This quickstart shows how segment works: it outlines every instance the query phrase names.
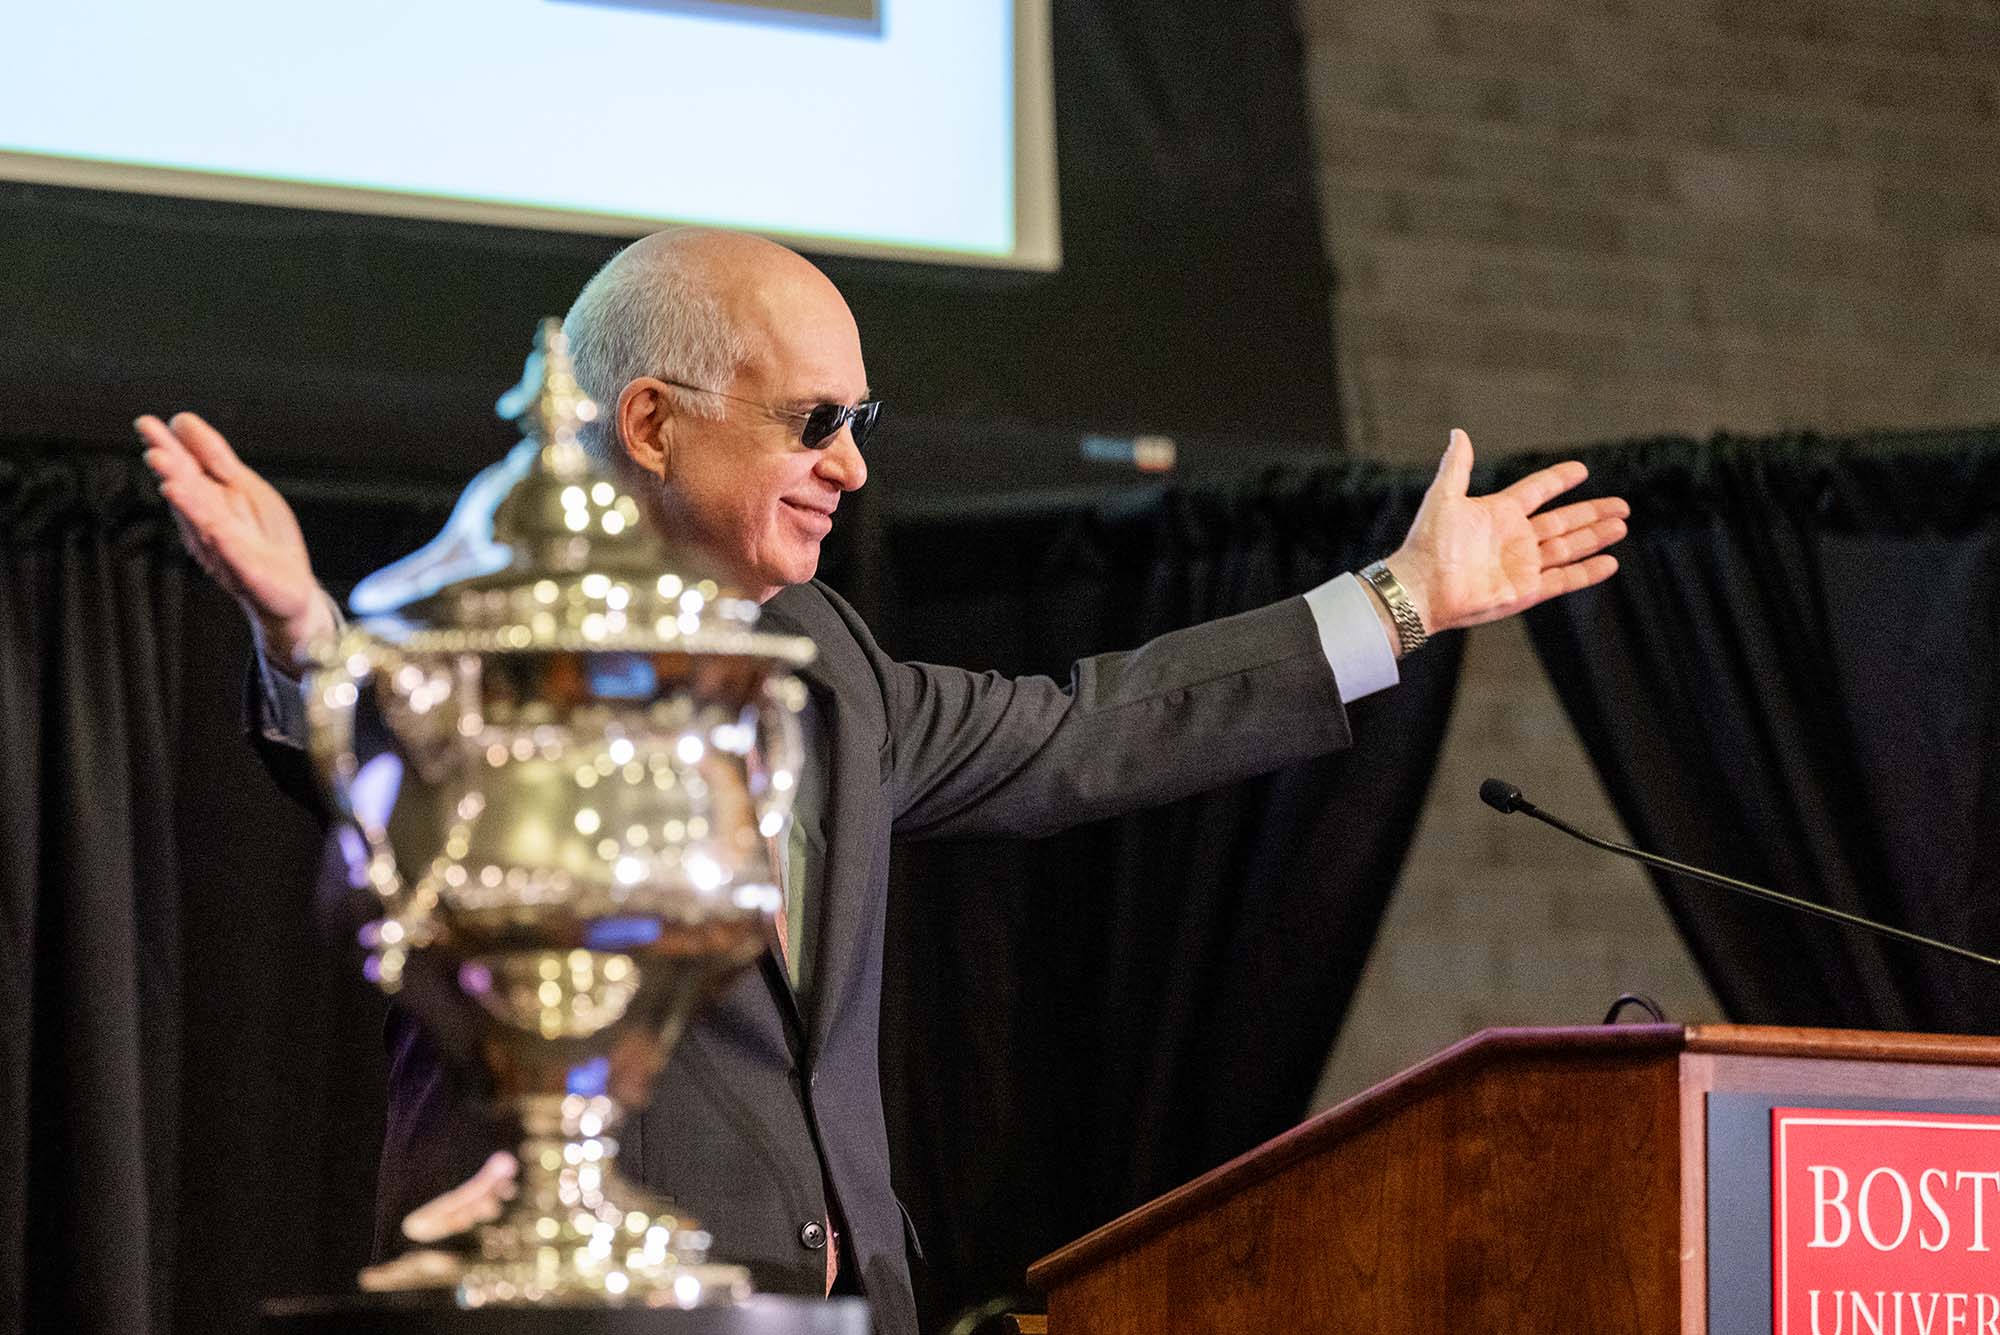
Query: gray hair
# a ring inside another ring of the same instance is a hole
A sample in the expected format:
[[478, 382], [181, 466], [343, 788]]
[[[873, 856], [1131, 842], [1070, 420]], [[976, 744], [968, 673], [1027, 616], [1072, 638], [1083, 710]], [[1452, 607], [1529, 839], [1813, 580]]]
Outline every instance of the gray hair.
[[[624, 460], [616, 425], [616, 405], [625, 386], [637, 377], [652, 375], [710, 389], [725, 388], [751, 354], [750, 340], [728, 317], [706, 268], [694, 253], [698, 247], [675, 244], [675, 234], [635, 241], [608, 261], [582, 289], [565, 318], [564, 329], [579, 385], [599, 406], [599, 417], [580, 434], [583, 445], [598, 461], [616, 466]], [[686, 412], [705, 417], [720, 417], [724, 403], [714, 395], [672, 391]]]

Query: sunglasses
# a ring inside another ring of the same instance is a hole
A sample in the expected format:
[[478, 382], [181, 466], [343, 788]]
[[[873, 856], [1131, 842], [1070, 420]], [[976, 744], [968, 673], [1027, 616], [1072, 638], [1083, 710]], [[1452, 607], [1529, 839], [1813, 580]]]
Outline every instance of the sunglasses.
[[656, 377], [666, 384], [692, 392], [703, 393], [762, 409], [774, 415], [799, 423], [799, 438], [802, 445], [811, 449], [822, 449], [845, 427], [850, 429], [857, 450], [863, 446], [880, 417], [883, 405], [880, 400], [869, 400], [849, 406], [835, 403], [821, 403], [804, 412], [781, 409], [756, 401], [664, 377]]

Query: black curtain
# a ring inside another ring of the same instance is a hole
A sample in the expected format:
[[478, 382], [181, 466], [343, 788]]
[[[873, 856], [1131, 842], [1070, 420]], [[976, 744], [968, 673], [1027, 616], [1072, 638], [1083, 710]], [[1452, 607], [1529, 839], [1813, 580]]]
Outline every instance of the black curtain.
[[[247, 636], [238, 610], [183, 557], [172, 527], [138, 459], [51, 449], [0, 457], [0, 742], [10, 760], [0, 782], [0, 906], [5, 1049], [0, 1054], [0, 1231], [0, 1329], [115, 1335], [245, 1331], [262, 1296], [343, 1288], [365, 1259], [383, 1096], [379, 1009], [350, 953], [331, 941], [309, 899], [322, 838], [314, 823], [274, 789], [241, 735]], [[352, 582], [358, 549], [371, 543], [412, 547], [443, 515], [423, 507], [317, 503], [305, 498], [300, 514], [330, 582]]]
[[[2000, 574], [2000, 431], [1985, 430], [1848, 438], [1661, 440], [1590, 451], [1591, 489], [1633, 501], [1632, 536], [1619, 549], [1623, 572], [1603, 587], [1530, 614], [1536, 648], [1628, 827], [1642, 846], [1987, 953], [2000, 953]], [[2000, 1033], [2000, 980], [1977, 966], [1716, 891], [1659, 880], [1661, 892], [1728, 1013], [1741, 1022]], [[1542, 461], [1518, 459], [1510, 474]]]
[[7, 835], [0, 856], [0, 892], [6, 910], [4, 1102], [8, 1160], [0, 1173], [8, 1247], [0, 1288], [10, 1320], [53, 1330], [57, 1313], [75, 1313], [80, 1325], [148, 1330], [162, 1313], [150, 1276], [173, 1267], [179, 1181], [174, 1111], [178, 1104], [181, 907], [177, 896], [172, 744], [183, 713], [181, 683], [188, 580], [185, 570], [161, 557], [159, 525], [123, 470], [0, 472], [0, 534], [9, 558], [0, 569], [0, 742], [9, 758], [0, 805]]
[[[1461, 640], [1449, 635], [1406, 664], [1401, 686], [1353, 706], [1354, 748], [1247, 784], [1041, 841], [905, 843], [894, 862], [883, 1057], [898, 1182], [928, 1244], [927, 1316], [1019, 1288], [1032, 1259], [1291, 1126], [1305, 1112], [1393, 886], [1429, 781], [1456, 683]], [[1063, 675], [1076, 655], [1132, 645], [1175, 627], [1263, 605], [1391, 550], [1409, 523], [1427, 476], [1343, 463], [1313, 473], [1197, 490], [1143, 492], [1097, 507], [992, 508], [886, 527], [886, 598], [878, 628], [898, 656]]]

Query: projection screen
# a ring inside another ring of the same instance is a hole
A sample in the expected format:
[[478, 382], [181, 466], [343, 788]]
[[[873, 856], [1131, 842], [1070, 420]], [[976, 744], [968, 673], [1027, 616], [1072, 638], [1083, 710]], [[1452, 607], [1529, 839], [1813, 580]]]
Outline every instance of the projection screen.
[[742, 227], [822, 251], [1040, 269], [1058, 266], [1048, 0], [354, 0], [338, 5], [273, 4], [268, 0], [80, 0], [21, 6], [9, 19], [9, 76], [0, 82], [0, 178], [262, 204], [628, 236], [677, 221]]

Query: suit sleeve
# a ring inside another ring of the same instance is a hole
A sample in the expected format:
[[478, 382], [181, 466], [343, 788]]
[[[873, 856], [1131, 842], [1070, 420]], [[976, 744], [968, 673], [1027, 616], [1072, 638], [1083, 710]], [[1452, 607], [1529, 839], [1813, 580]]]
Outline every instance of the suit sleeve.
[[[307, 753], [308, 729], [302, 681], [277, 670], [266, 658], [261, 640], [255, 636], [245, 696], [245, 730], [264, 765], [280, 789], [323, 821], [330, 818]], [[347, 623], [336, 600], [322, 590], [321, 595], [331, 610], [336, 628], [344, 629]]]
[[1259, 610], [1170, 633], [1132, 651], [1079, 660], [1066, 687], [1047, 677], [1011, 678], [932, 665], [888, 662], [879, 664], [888, 727], [886, 770], [898, 835], [906, 837], [1006, 835], [1036, 836], [1223, 785], [1347, 745], [1350, 735], [1337, 683], [1319, 643], [1316, 625], [1304, 599], [1293, 598]]
[[[244, 722], [246, 735], [272, 779], [283, 792], [322, 821], [330, 819], [307, 752], [301, 687], [266, 668], [261, 658], [253, 655], [248, 671], [245, 691]], [[289, 701], [280, 693], [290, 691]]]

